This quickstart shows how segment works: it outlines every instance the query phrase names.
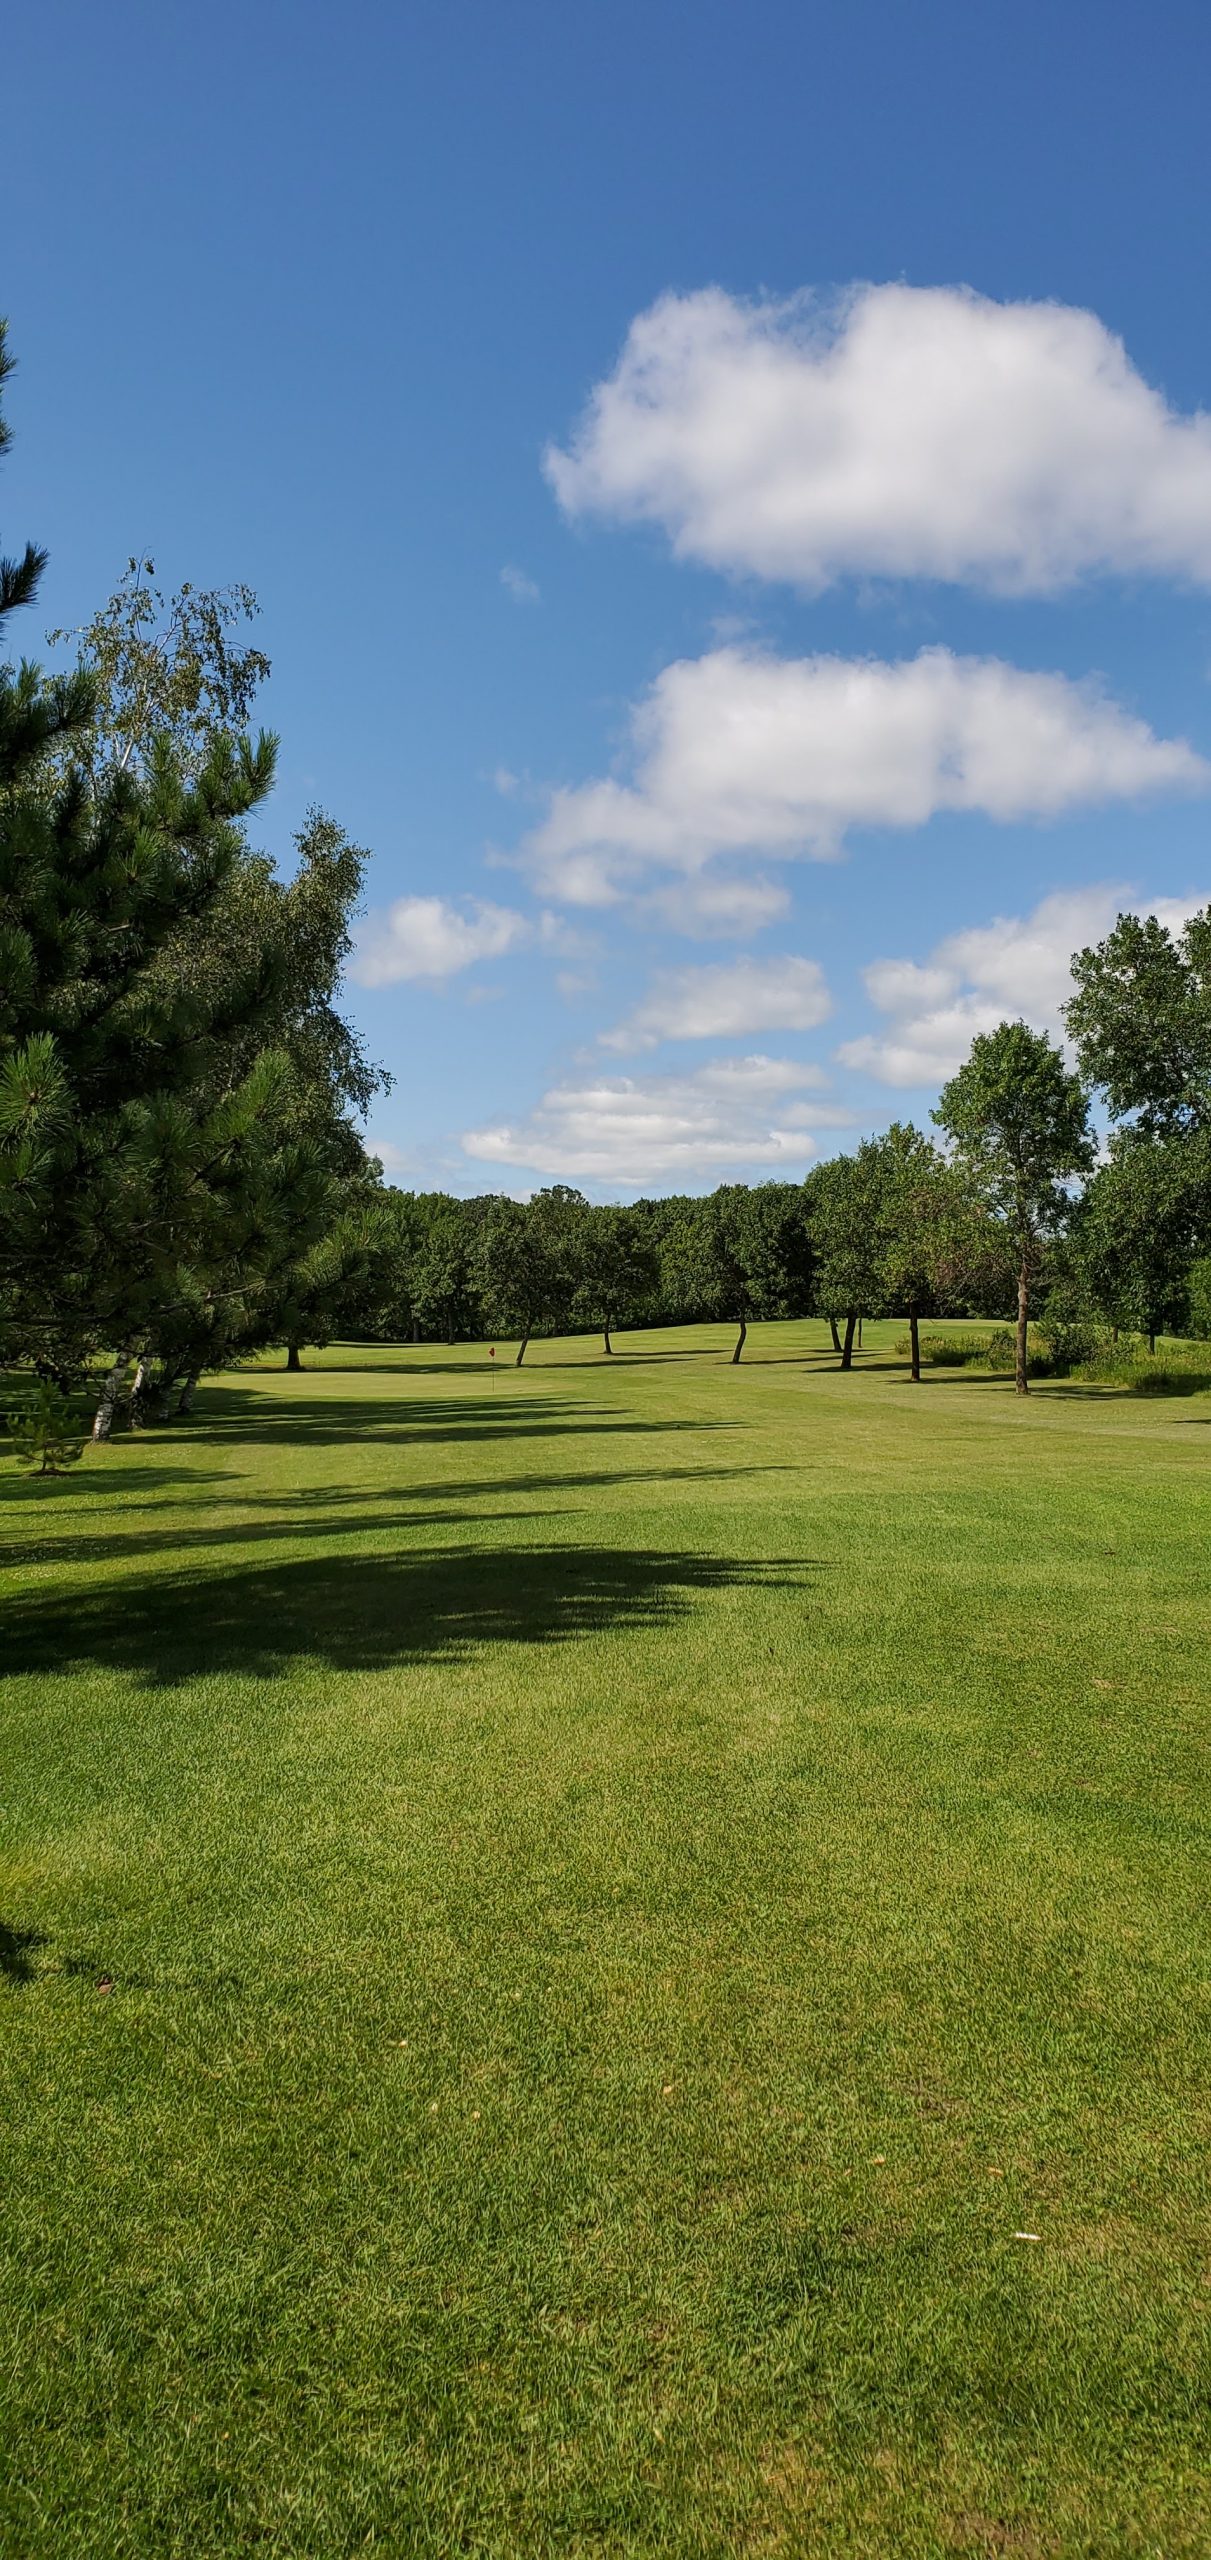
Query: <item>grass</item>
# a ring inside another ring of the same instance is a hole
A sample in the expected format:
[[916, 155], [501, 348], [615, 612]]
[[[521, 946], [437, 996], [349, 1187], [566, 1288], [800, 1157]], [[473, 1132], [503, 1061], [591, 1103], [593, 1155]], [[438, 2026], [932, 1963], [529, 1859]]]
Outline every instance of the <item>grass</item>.
[[818, 1325], [757, 1327], [738, 1370], [724, 1330], [537, 1346], [520, 1374], [469, 1351], [318, 1354], [301, 1379], [260, 1368], [205, 1387], [191, 1423], [115, 1444], [62, 1485], [5, 1480], [0, 2035], [5, 2204], [0, 2242], [0, 2550], [25, 2560], [229, 2554], [718, 2555], [1205, 2555], [1208, 2551], [1205, 1839], [1198, 1753], [1206, 1733], [1211, 1397], [1147, 1404], [1074, 1382], [1016, 1401], [1009, 1381], [954, 1369], [909, 1386], [891, 1327], [869, 1327], [858, 1373], [840, 1377]]

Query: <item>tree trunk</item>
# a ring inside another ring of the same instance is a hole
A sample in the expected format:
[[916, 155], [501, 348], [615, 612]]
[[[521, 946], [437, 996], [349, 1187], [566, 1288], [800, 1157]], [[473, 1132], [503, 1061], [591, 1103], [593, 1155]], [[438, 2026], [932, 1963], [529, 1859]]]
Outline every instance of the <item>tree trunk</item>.
[[412, 1320], [411, 1340], [414, 1347], [419, 1346], [420, 1338], [419, 1324], [418, 1319], [414, 1316]]
[[859, 1315], [857, 1326], [857, 1347], [860, 1351], [863, 1346], [863, 1318]]
[[516, 1358], [515, 1365], [520, 1368], [523, 1363], [530, 1336], [527, 1330], [521, 1341]]
[[852, 1362], [854, 1338], [857, 1322], [857, 1316], [851, 1313], [846, 1315], [844, 1341], [841, 1353], [841, 1368], [845, 1371], [852, 1370]]
[[142, 1420], [143, 1406], [149, 1384], [149, 1361], [144, 1353], [138, 1359], [130, 1391], [130, 1419], [133, 1428]]
[[917, 1312], [913, 1310], [909, 1314], [910, 1346], [911, 1351], [910, 1374], [912, 1382], [919, 1383], [921, 1375], [920, 1358], [919, 1323]]
[[180, 1373], [173, 1370], [167, 1370], [161, 1383], [156, 1406], [156, 1420], [161, 1423], [167, 1422], [170, 1417], [173, 1391]]
[[1024, 1257], [1020, 1266], [1018, 1284], [1018, 1307], [1015, 1344], [1015, 1384], [1017, 1393], [1022, 1396], [1029, 1392], [1027, 1365], [1027, 1342], [1029, 1271], [1028, 1261]]
[[201, 1372], [196, 1370], [187, 1375], [176, 1409], [178, 1415], [189, 1413], [192, 1409]]
[[732, 1356], [732, 1365], [739, 1364], [747, 1333], [747, 1324], [746, 1319], [742, 1314], [739, 1319], [739, 1335]]
[[292, 1341], [287, 1348], [287, 1355], [286, 1368], [288, 1372], [300, 1372], [302, 1368], [299, 1346]]
[[1149, 1352], [1151, 1356], [1155, 1355], [1156, 1348], [1157, 1334], [1154, 1326], [1150, 1322], [1148, 1337]]
[[108, 1440], [111, 1436], [115, 1411], [126, 1378], [135, 1356], [133, 1350], [125, 1349], [117, 1353], [112, 1368], [105, 1381], [98, 1404], [92, 1429], [92, 1437], [95, 1442]]
[[603, 1328], [604, 1352], [606, 1356], [612, 1356], [611, 1328], [612, 1319], [607, 1315]]
[[829, 1325], [832, 1348], [840, 1357], [842, 1346], [835, 1316], [830, 1314], [827, 1320]]

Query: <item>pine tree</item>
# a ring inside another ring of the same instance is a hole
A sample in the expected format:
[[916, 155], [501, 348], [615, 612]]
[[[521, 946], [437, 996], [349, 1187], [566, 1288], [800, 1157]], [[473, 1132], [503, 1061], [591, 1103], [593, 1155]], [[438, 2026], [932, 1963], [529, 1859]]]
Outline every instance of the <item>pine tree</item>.
[[[0, 677], [0, 1350], [70, 1377], [105, 1347], [114, 1357], [94, 1427], [106, 1437], [136, 1356], [221, 1358], [314, 1251], [339, 1211], [341, 1178], [365, 1179], [365, 1159], [349, 1118], [373, 1093], [377, 1078], [336, 1009], [335, 995], [365, 858], [332, 822], [313, 812], [300, 844], [300, 873], [287, 885], [246, 845], [245, 822], [272, 786], [276, 744], [189, 719], [186, 738], [153, 721], [139, 729], [133, 753], [103, 753], [97, 730], [104, 686], [89, 665], [47, 681], [28, 665]], [[0, 601], [8, 611], [32, 600], [43, 560], [32, 550], [0, 571]]]

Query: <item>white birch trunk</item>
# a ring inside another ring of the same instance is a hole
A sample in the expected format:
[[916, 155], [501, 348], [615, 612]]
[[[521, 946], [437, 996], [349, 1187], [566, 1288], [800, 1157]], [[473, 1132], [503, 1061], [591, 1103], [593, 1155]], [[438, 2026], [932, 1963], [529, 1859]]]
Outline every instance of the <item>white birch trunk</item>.
[[95, 1415], [92, 1432], [93, 1442], [106, 1441], [111, 1437], [116, 1406], [135, 1355], [132, 1349], [125, 1349], [116, 1354], [113, 1366], [105, 1381]]

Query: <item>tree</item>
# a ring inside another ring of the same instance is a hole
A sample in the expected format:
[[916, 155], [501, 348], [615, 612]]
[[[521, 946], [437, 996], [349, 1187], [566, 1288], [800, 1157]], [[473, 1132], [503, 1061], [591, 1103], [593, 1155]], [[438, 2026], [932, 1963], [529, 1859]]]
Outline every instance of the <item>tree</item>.
[[1098, 1312], [1112, 1327], [1146, 1332], [1152, 1350], [1159, 1331], [1181, 1331], [1186, 1321], [1192, 1266], [1201, 1244], [1211, 1240], [1211, 1194], [1208, 1140], [1198, 1135], [1149, 1140], [1123, 1131], [1087, 1186], [1075, 1214], [1073, 1239], [1077, 1269]]
[[1202, 1253], [1193, 1262], [1188, 1277], [1186, 1322], [1190, 1333], [1196, 1339], [1205, 1340], [1211, 1337], [1211, 1254]]
[[1003, 1022], [994, 1032], [977, 1035], [967, 1062], [944, 1087], [933, 1117], [951, 1138], [959, 1160], [992, 1214], [1001, 1221], [1014, 1248], [1018, 1282], [1015, 1370], [1017, 1393], [1027, 1394], [1027, 1330], [1031, 1284], [1038, 1274], [1045, 1240], [1061, 1226], [1069, 1205], [1064, 1184], [1089, 1169], [1094, 1157], [1085, 1087], [1047, 1036], [1020, 1022]]
[[562, 1184], [540, 1191], [524, 1204], [503, 1197], [494, 1203], [481, 1238], [481, 1269], [488, 1322], [493, 1328], [520, 1339], [515, 1364], [521, 1366], [532, 1334], [540, 1328], [556, 1332], [568, 1323], [575, 1294], [583, 1279], [587, 1203], [579, 1192]]
[[926, 1137], [911, 1124], [894, 1123], [882, 1139], [872, 1142], [883, 1167], [879, 1224], [881, 1297], [889, 1312], [904, 1311], [910, 1328], [910, 1380], [921, 1383], [919, 1323], [922, 1316], [953, 1309], [985, 1286], [996, 1261], [994, 1235], [961, 1167], [946, 1161]]
[[665, 1204], [675, 1213], [668, 1219], [661, 1262], [664, 1288], [678, 1312], [730, 1320], [739, 1329], [731, 1357], [734, 1366], [742, 1357], [749, 1323], [759, 1317], [801, 1313], [808, 1302], [810, 1260], [800, 1187], [771, 1183], [751, 1187], [743, 1184], [723, 1185], [706, 1198]]
[[145, 756], [153, 739], [171, 737], [185, 771], [201, 769], [216, 733], [241, 733], [248, 725], [256, 693], [270, 674], [270, 660], [259, 648], [238, 645], [232, 634], [260, 612], [254, 591], [242, 584], [201, 591], [187, 581], [167, 603], [154, 581], [154, 562], [131, 558], [125, 578], [89, 623], [77, 630], [55, 629], [47, 635], [48, 647], [75, 640], [79, 667], [89, 675], [96, 693], [96, 722], [75, 753], [94, 776], [107, 769], [124, 770]]
[[421, 1331], [438, 1336], [448, 1344], [471, 1337], [478, 1329], [481, 1315], [478, 1240], [482, 1220], [478, 1208], [449, 1194], [425, 1194], [417, 1204], [420, 1214], [412, 1268], [412, 1309]]
[[52, 1382], [42, 1380], [31, 1398], [8, 1414], [7, 1423], [17, 1463], [41, 1475], [58, 1475], [79, 1461], [85, 1444], [66, 1398]]
[[604, 1354], [612, 1355], [611, 1333], [621, 1322], [632, 1321], [639, 1307], [648, 1299], [657, 1281], [659, 1265], [655, 1244], [632, 1208], [605, 1205], [586, 1208], [584, 1239], [584, 1279], [578, 1295], [580, 1306], [602, 1331]]
[[803, 1187], [815, 1258], [815, 1305], [830, 1321], [837, 1346], [837, 1320], [843, 1317], [845, 1329], [839, 1352], [842, 1370], [852, 1370], [854, 1339], [859, 1318], [882, 1312], [886, 1293], [885, 1265], [889, 1244], [891, 1159], [879, 1141], [865, 1141], [852, 1156], [841, 1155], [813, 1169]]
[[[222, 1358], [313, 1254], [341, 1207], [341, 1181], [365, 1178], [365, 1157], [350, 1120], [379, 1082], [334, 1004], [364, 857], [321, 812], [308, 816], [295, 880], [285, 885], [247, 844], [243, 826], [273, 781], [275, 741], [234, 735], [220, 723], [255, 678], [250, 660], [225, 659], [205, 615], [177, 627], [190, 678], [180, 699], [139, 692], [91, 663], [46, 682], [29, 666], [0, 677], [0, 1294], [6, 1355], [35, 1357], [44, 1373], [69, 1379], [104, 1345], [116, 1354], [94, 1427], [104, 1438], [136, 1357]], [[0, 602], [28, 602], [36, 587], [40, 554], [3, 572]], [[152, 655], [167, 684], [172, 652]]]
[[1193, 916], [1179, 934], [1172, 934], [1153, 916], [1120, 915], [1109, 937], [1075, 955], [1072, 966], [1077, 991], [1064, 1013], [1084, 1077], [1104, 1089], [1114, 1121], [1137, 1115], [1140, 1132], [1150, 1138], [1176, 1135], [1211, 1126], [1211, 909]]

